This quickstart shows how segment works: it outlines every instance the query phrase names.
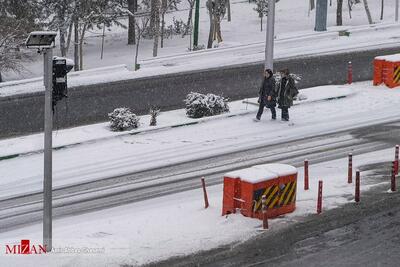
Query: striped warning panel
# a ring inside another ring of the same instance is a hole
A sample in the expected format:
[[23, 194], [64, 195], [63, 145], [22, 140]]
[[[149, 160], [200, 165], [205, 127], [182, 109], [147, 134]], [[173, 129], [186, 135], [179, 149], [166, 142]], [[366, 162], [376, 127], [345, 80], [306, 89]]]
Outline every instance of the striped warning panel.
[[261, 189], [254, 191], [253, 198], [253, 211], [256, 212], [261, 210], [262, 206], [262, 196], [265, 195], [266, 197], [266, 204], [269, 209], [275, 208], [290, 204], [295, 202], [296, 196], [296, 182], [294, 181], [286, 184], [277, 185], [273, 185], [265, 189]]
[[265, 195], [266, 197], [266, 203], [268, 207], [269, 208], [273, 208], [274, 206], [277, 202], [279, 198], [279, 188], [276, 184], [271, 186], [264, 189], [260, 189], [256, 191], [254, 191], [253, 196], [253, 202], [254, 204], [253, 209], [255, 212], [261, 210], [262, 205], [261, 200], [262, 202], [262, 196]]
[[394, 83], [399, 83], [400, 81], [400, 66], [396, 66], [398, 67], [395, 67], [394, 71], [393, 80]]
[[296, 198], [296, 181], [292, 181], [284, 185], [281, 189], [279, 202], [279, 206], [284, 206], [295, 202]]

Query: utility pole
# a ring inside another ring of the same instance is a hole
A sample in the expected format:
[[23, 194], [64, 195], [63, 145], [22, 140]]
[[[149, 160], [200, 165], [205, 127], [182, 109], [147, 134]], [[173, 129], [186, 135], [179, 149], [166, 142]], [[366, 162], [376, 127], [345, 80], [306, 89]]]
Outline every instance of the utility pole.
[[43, 196], [44, 200], [43, 213], [43, 242], [48, 252], [52, 250], [52, 133], [53, 123], [52, 100], [52, 81], [53, 59], [53, 49], [45, 49], [43, 53], [44, 55], [44, 74], [45, 96], [45, 108], [44, 143], [44, 179]]
[[199, 47], [198, 46], [198, 42], [199, 24], [199, 14], [200, 4], [200, 0], [194, 0], [196, 1], [195, 8], [194, 28], [193, 39], [193, 48]]
[[275, 8], [275, 0], [269, 0], [268, 3], [268, 9], [267, 26], [266, 37], [265, 58], [265, 69], [269, 69], [273, 70], [273, 58], [274, 44], [274, 40]]
[[398, 22], [399, 14], [399, 0], [396, 0], [395, 11], [395, 21]]

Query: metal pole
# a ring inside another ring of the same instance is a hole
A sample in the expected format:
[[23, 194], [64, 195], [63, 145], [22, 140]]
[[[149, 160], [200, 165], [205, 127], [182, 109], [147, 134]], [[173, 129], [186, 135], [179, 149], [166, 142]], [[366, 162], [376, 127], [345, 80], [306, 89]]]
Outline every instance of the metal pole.
[[267, 26], [266, 37], [265, 58], [265, 69], [269, 69], [273, 70], [273, 61], [274, 41], [274, 34], [275, 14], [275, 0], [268, 0], [268, 9]]
[[52, 124], [53, 126], [52, 117], [52, 73], [53, 57], [53, 53], [52, 49], [44, 49], [44, 77], [45, 93], [44, 136], [44, 173], [43, 196], [43, 244], [49, 253], [52, 249]]
[[395, 7], [395, 21], [398, 22], [399, 14], [399, 0], [396, 0]]

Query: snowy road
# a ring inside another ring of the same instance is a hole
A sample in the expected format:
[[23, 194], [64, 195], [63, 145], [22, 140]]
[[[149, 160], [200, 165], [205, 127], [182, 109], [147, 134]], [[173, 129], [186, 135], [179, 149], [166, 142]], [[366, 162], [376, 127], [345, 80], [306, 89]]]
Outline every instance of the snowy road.
[[[229, 171], [258, 164], [273, 162], [279, 162], [291, 164], [298, 167], [302, 166], [303, 159], [307, 158], [314, 164], [344, 157], [349, 152], [358, 155], [372, 151], [376, 151], [392, 147], [393, 143], [388, 136], [399, 136], [399, 130], [396, 126], [400, 121], [393, 123], [370, 126], [338, 133], [301, 139], [278, 144], [261, 146], [257, 148], [187, 162], [136, 173], [89, 182], [71, 186], [64, 186], [54, 191], [53, 213], [55, 217], [68, 216], [111, 207], [133, 202], [140, 201], [192, 189], [199, 187], [199, 177], [206, 176], [208, 185], [221, 183], [223, 174]], [[7, 199], [0, 200], [0, 228], [2, 232], [40, 221], [42, 217], [42, 193], [38, 193]]]

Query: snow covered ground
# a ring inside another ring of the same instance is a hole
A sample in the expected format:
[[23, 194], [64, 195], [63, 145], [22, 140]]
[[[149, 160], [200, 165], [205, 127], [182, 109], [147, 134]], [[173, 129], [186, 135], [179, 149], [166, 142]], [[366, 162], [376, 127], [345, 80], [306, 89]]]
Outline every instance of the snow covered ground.
[[[0, 254], [0, 262], [5, 266], [84, 266], [119, 266], [123, 264], [139, 265], [153, 261], [165, 259], [172, 256], [180, 256], [201, 250], [211, 249], [226, 244], [235, 245], [261, 233], [261, 220], [246, 218], [238, 214], [226, 216], [221, 216], [222, 202], [222, 185], [208, 187], [210, 206], [206, 211], [203, 207], [203, 196], [201, 190], [195, 190], [118, 207], [102, 211], [55, 220], [53, 226], [54, 236], [53, 247], [59, 251], [64, 249], [70, 252], [41, 255], [10, 255]], [[310, 164], [310, 190], [306, 191], [302, 190], [303, 168], [298, 168], [297, 207], [296, 212], [269, 221], [270, 229], [266, 234], [300, 221], [307, 215], [316, 213], [317, 184], [319, 179], [324, 181], [323, 197], [323, 210], [331, 209], [353, 201], [354, 184], [347, 184], [347, 158], [319, 164]], [[29, 227], [0, 234], [0, 244], [2, 248], [7, 244], [19, 244], [21, 239], [30, 239], [32, 244], [40, 244], [42, 227], [40, 223]], [[354, 169], [366, 164], [390, 161], [393, 157], [393, 149], [376, 151], [354, 157]], [[361, 192], [365, 191], [377, 184], [383, 184], [370, 179], [364, 179], [368, 172], [362, 172]], [[93, 251], [90, 253], [83, 253], [89, 249]]]
[[[385, 0], [384, 20], [380, 21], [380, 1], [370, 1], [369, 4], [376, 27], [370, 28], [367, 24], [367, 20], [362, 3], [355, 5], [350, 20], [346, 4], [343, 8], [343, 27], [335, 27], [336, 1], [328, 10], [328, 32], [320, 34], [313, 31], [315, 19], [315, 10], [308, 15], [308, 0], [282, 0], [277, 3], [276, 26], [276, 45], [275, 58], [281, 58], [291, 56], [346, 49], [363, 48], [367, 46], [378, 46], [383, 47], [396, 44], [398, 37], [398, 24], [390, 25], [394, 20], [395, 0]], [[152, 61], [152, 40], [144, 40], [141, 46], [139, 57], [142, 61], [142, 69], [130, 77], [138, 77], [184, 70], [196, 68], [215, 67], [230, 64], [259, 61], [263, 54], [263, 44], [265, 40], [265, 32], [260, 32], [260, 22], [254, 9], [255, 4], [237, 0], [232, 2], [232, 21], [228, 22], [226, 18], [222, 23], [222, 33], [224, 41], [219, 48], [205, 53], [201, 51], [182, 58], [182, 54], [186, 54], [189, 43], [189, 37], [181, 38], [179, 35], [165, 41], [165, 48], [159, 50], [159, 59]], [[105, 66], [124, 64], [132, 70], [134, 55], [134, 46], [128, 46], [126, 29], [112, 27], [111, 31], [107, 31], [105, 39], [105, 52], [103, 60], [100, 59], [101, 35], [102, 30], [89, 32], [85, 41], [85, 69], [95, 68]], [[42, 59], [38, 56], [34, 61], [25, 65], [26, 70], [19, 75], [8, 73], [4, 75], [6, 80], [36, 77], [40, 76], [42, 72]], [[202, 0], [200, 16], [200, 44], [207, 43], [209, 24], [208, 15], [204, 7], [206, 2]], [[185, 0], [180, 7], [181, 11], [168, 14], [166, 19], [171, 22], [173, 17], [186, 20], [188, 11], [183, 9], [188, 6]], [[347, 30], [351, 32], [350, 37], [338, 37], [338, 30]], [[191, 61], [197, 57], [197, 63], [180, 67], [181, 61]], [[169, 55], [178, 56], [179, 65], [173, 58], [161, 58]], [[215, 52], [221, 55], [220, 61], [215, 61]], [[224, 55], [225, 61], [221, 61], [223, 53], [228, 53]], [[73, 58], [71, 50], [69, 57]], [[169, 67], [162, 66], [168, 64]]]
[[[277, 121], [269, 121], [268, 111], [264, 116], [261, 123], [252, 122], [257, 106], [240, 104], [233, 109], [237, 112], [254, 111], [246, 115], [214, 120], [199, 124], [169, 129], [165, 131], [154, 131], [131, 135], [121, 135], [108, 132], [105, 124], [81, 127], [76, 130], [67, 130], [59, 138], [55, 132], [55, 145], [65, 145], [95, 138], [90, 142], [54, 151], [53, 175], [53, 186], [57, 187], [145, 170], [168, 165], [222, 154], [305, 137], [359, 127], [376, 123], [395, 120], [399, 118], [400, 91], [388, 89], [382, 86], [378, 87], [370, 86], [371, 82], [363, 82], [351, 85], [319, 87], [314, 93], [323, 90], [339, 90], [344, 87], [352, 90], [354, 94], [346, 98], [324, 102], [317, 102], [306, 105], [299, 105], [291, 108], [291, 125]], [[42, 153], [34, 153], [19, 157], [0, 161], [0, 198], [12, 195], [39, 191], [42, 187]], [[43, 141], [39, 134], [0, 142], [4, 155], [34, 151], [42, 147]], [[169, 124], [175, 119], [185, 117], [184, 109], [167, 114], [165, 123], [162, 113], [158, 119], [160, 126]], [[96, 142], [96, 137], [103, 138]], [[106, 138], [114, 135], [116, 138]], [[312, 92], [309, 97], [313, 99]]]

